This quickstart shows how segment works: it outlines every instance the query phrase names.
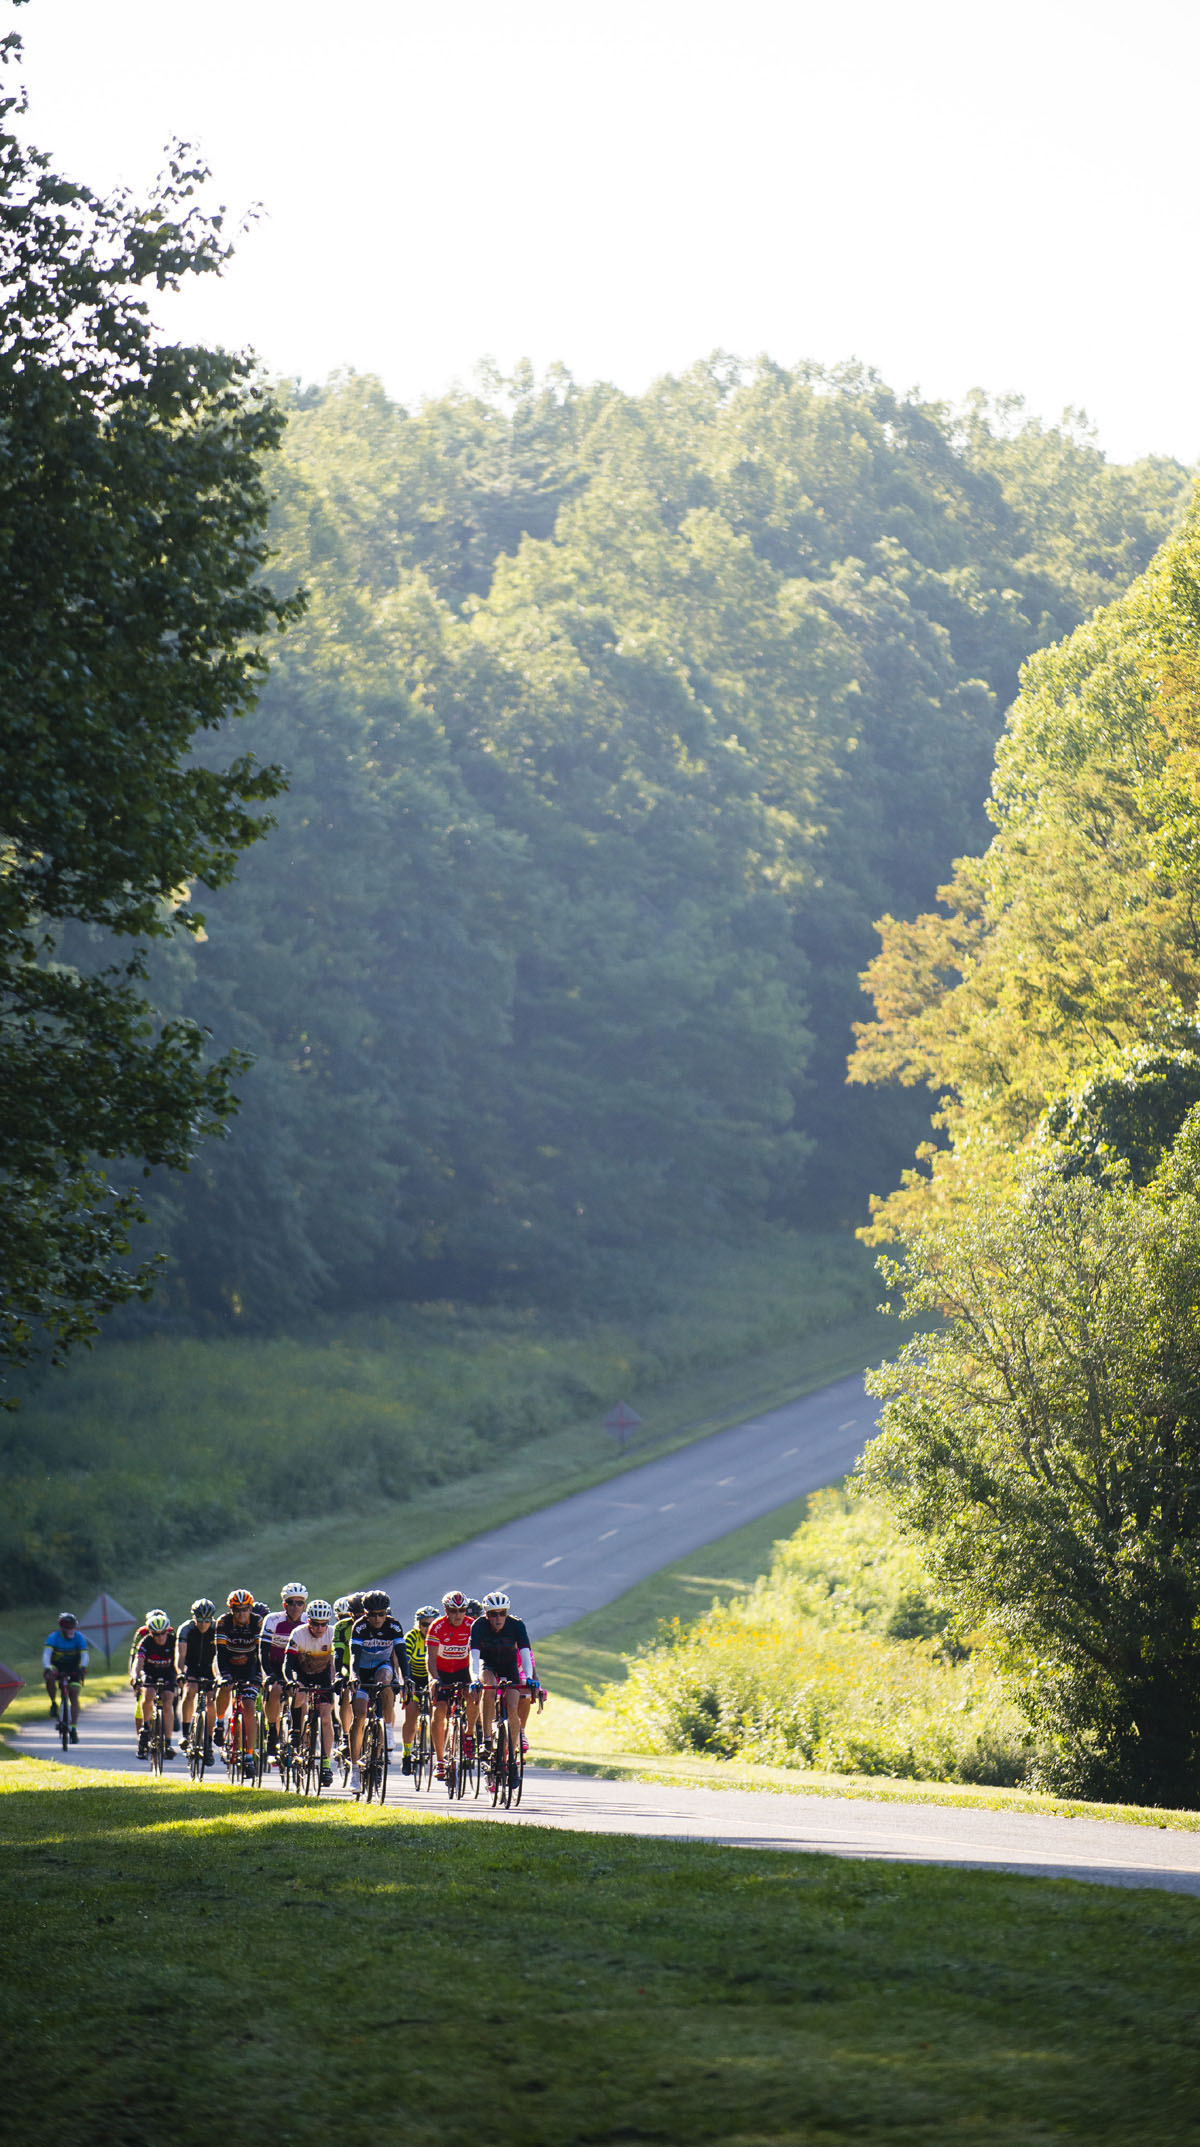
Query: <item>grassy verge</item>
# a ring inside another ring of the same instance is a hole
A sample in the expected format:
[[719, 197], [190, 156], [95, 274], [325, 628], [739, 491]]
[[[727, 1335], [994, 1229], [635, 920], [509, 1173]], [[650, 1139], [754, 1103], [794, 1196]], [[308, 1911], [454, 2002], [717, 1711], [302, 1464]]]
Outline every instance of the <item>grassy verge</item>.
[[805, 1518], [808, 1501], [804, 1497], [668, 1566], [603, 1609], [537, 1645], [538, 1667], [553, 1697], [536, 1730], [536, 1755], [539, 1763], [608, 1778], [730, 1789], [914, 1803], [932, 1803], [1110, 1820], [1194, 1832], [1200, 1824], [1197, 1812], [1087, 1802], [1018, 1789], [811, 1771], [682, 1754], [650, 1755], [613, 1749], [612, 1728], [589, 1702], [589, 1692], [603, 1683], [623, 1680], [627, 1655], [654, 1636], [659, 1619], [690, 1618], [745, 1591], [771, 1564], [773, 1544], [791, 1534]]
[[[222, 1599], [230, 1587], [242, 1582], [273, 1598], [292, 1572], [331, 1597], [577, 1490], [863, 1368], [896, 1346], [896, 1324], [870, 1312], [785, 1341], [728, 1365], [689, 1369], [661, 1382], [643, 1408], [644, 1430], [623, 1456], [593, 1416], [580, 1418], [462, 1473], [452, 1484], [419, 1488], [405, 1502], [365, 1496], [348, 1511], [322, 1511], [302, 1519], [274, 1519], [234, 1534], [209, 1549], [141, 1559], [105, 1575], [104, 1585], [133, 1613], [160, 1602], [178, 1617], [201, 1591]], [[63, 1603], [53, 1598], [0, 1615], [0, 1658], [31, 1681], [37, 1675], [43, 1640]], [[87, 1596], [72, 1605], [82, 1613]]]
[[[5, 2112], [24, 2147], [93, 2140], [111, 2147], [208, 2147], [214, 2127], [235, 2146], [281, 2136], [298, 2147], [365, 2147], [395, 2110], [409, 2147], [452, 2147], [485, 2124], [537, 2147], [607, 2147], [615, 2141], [709, 2142], [778, 2147], [882, 2137], [900, 2147], [986, 2139], [992, 2147], [1200, 2142], [1200, 1903], [1187, 1898], [977, 1873], [603, 1837], [344, 1807], [309, 1808], [241, 1793], [80, 1785], [68, 1769], [38, 1769], [46, 1788], [11, 1767], [0, 1777], [0, 1825], [12, 1912], [3, 1976], [4, 2027], [22, 2061], [5, 2084]], [[62, 1991], [91, 1992], [103, 1982], [62, 2066]]]

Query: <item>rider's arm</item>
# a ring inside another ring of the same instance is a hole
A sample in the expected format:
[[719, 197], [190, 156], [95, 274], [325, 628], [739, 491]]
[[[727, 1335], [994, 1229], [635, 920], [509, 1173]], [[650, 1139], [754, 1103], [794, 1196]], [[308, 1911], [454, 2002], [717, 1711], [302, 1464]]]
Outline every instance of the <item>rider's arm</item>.
[[80, 1680], [82, 1681], [89, 1666], [90, 1656], [88, 1647], [85, 1642], [80, 1648], [77, 1659], [77, 1669]]
[[472, 1684], [480, 1684], [482, 1680], [482, 1658], [478, 1648], [472, 1645], [469, 1655], [469, 1673]]
[[48, 1644], [43, 1651], [43, 1666], [44, 1670], [53, 1670], [55, 1667], [52, 1657], [52, 1650]]
[[527, 1645], [518, 1648], [518, 1682], [531, 1683], [534, 1678], [534, 1662], [531, 1648]]

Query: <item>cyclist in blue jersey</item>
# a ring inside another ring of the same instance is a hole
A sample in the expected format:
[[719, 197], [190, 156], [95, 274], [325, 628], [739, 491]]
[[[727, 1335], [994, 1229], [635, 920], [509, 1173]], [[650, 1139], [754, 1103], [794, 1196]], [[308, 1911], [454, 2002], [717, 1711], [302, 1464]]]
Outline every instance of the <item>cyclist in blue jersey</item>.
[[50, 1700], [50, 1715], [58, 1721], [57, 1689], [59, 1677], [67, 1673], [71, 1721], [69, 1736], [72, 1743], [78, 1742], [78, 1722], [80, 1707], [80, 1691], [89, 1663], [89, 1644], [86, 1635], [79, 1631], [76, 1615], [64, 1611], [60, 1613], [57, 1626], [46, 1638], [43, 1651], [43, 1674]]
[[403, 1626], [390, 1615], [390, 1597], [382, 1590], [370, 1590], [363, 1595], [364, 1615], [353, 1625], [350, 1636], [352, 1673], [355, 1684], [351, 1733], [351, 1789], [356, 1795], [361, 1787], [358, 1764], [366, 1714], [375, 1688], [383, 1688], [382, 1708], [388, 1750], [393, 1749], [395, 1688], [405, 1680], [399, 1652], [404, 1642]]

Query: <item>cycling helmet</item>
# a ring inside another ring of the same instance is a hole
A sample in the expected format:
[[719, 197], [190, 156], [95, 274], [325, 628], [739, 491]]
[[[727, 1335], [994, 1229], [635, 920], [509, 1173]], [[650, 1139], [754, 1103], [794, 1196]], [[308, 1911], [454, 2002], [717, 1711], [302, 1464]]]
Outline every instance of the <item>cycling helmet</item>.
[[496, 1590], [488, 1593], [483, 1600], [482, 1608], [483, 1612], [502, 1611], [506, 1612], [511, 1608], [509, 1596], [502, 1591]]
[[193, 1602], [191, 1606], [191, 1615], [194, 1619], [203, 1620], [211, 1620], [215, 1615], [215, 1605], [210, 1599], [202, 1598]]
[[423, 1623], [432, 1623], [438, 1616], [437, 1606], [426, 1605], [418, 1608], [415, 1613], [414, 1622], [418, 1624]]
[[268, 1604], [260, 1600], [256, 1599], [252, 1603], [252, 1607], [254, 1614], [260, 1618], [265, 1618], [269, 1613], [269, 1608]]
[[444, 1611], [465, 1611], [468, 1606], [468, 1598], [461, 1590], [452, 1590], [443, 1595], [442, 1602]]
[[334, 1613], [329, 1603], [321, 1598], [309, 1602], [306, 1609], [305, 1616], [309, 1624], [330, 1622]]
[[364, 1604], [364, 1594], [360, 1591], [356, 1591], [350, 1597], [351, 1614], [356, 1618], [363, 1616]]
[[64, 1629], [69, 1625], [78, 1625], [78, 1620], [76, 1614], [64, 1611], [59, 1613], [58, 1624], [60, 1629]]
[[370, 1590], [362, 1596], [364, 1614], [379, 1613], [387, 1613], [390, 1609], [390, 1598], [387, 1593], [381, 1590]]
[[297, 1581], [293, 1581], [284, 1585], [281, 1591], [281, 1600], [285, 1602], [296, 1599], [307, 1600], [308, 1592], [306, 1585]]
[[245, 1588], [234, 1588], [227, 1597], [227, 1607], [231, 1610], [241, 1610], [258, 1608], [250, 1591]]
[[344, 1619], [352, 1614], [353, 1604], [351, 1597], [343, 1596], [337, 1599], [333, 1607], [335, 1616], [340, 1620]]
[[162, 1633], [171, 1629], [171, 1619], [164, 1609], [154, 1609], [148, 1615], [146, 1622], [148, 1630], [157, 1633]]
[[479, 1600], [474, 1598], [469, 1598], [467, 1604], [467, 1610], [472, 1619], [478, 1618], [482, 1614], [483, 1606]]

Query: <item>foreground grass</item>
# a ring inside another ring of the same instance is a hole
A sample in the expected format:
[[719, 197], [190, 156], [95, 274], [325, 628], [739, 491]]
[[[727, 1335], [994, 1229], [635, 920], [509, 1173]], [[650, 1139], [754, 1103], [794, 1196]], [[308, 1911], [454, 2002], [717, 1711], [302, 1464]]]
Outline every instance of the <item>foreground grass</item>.
[[[243, 1583], [274, 1599], [283, 1580], [297, 1572], [311, 1588], [335, 1596], [540, 1506], [862, 1369], [896, 1346], [896, 1324], [871, 1311], [796, 1335], [724, 1365], [695, 1367], [660, 1381], [650, 1402], [634, 1390], [623, 1397], [639, 1402], [645, 1429], [623, 1455], [592, 1413], [462, 1471], [451, 1484], [415, 1487], [404, 1500], [362, 1497], [348, 1510], [276, 1518], [279, 1501], [273, 1497], [270, 1518], [203, 1549], [155, 1557], [150, 1533], [145, 1556], [105, 1570], [100, 1583], [136, 1614], [160, 1602], [178, 1617], [202, 1591], [222, 1600], [231, 1585]], [[53, 1597], [0, 1614], [0, 1658], [32, 1682], [39, 1673], [42, 1643], [64, 1602]], [[288, 1407], [306, 1375], [310, 1359], [300, 1350], [275, 1409]], [[257, 1345], [225, 1345], [231, 1383], [240, 1348], [251, 1367]], [[98, 1584], [91, 1581], [70, 1605], [82, 1614]], [[252, 1383], [238, 1405], [251, 1408], [256, 1388]]]
[[[115, 2147], [208, 2147], [211, 2139], [359, 2147], [391, 2125], [414, 2147], [453, 2147], [485, 2126], [540, 2147], [606, 2147], [617, 2139], [785, 2147], [868, 2138], [914, 2147], [936, 2140], [1020, 2147], [1055, 2141], [1155, 2146], [1200, 2141], [1200, 2068], [1194, 2027], [1200, 1998], [1200, 1903], [1189, 1898], [964, 1872], [602, 1837], [343, 1807], [307, 1808], [242, 1793], [74, 1785], [68, 1770], [9, 1768], [0, 1777], [0, 1822], [11, 1914], [2, 1985], [6, 2038], [22, 2059], [5, 2084], [6, 2116], [23, 2147], [69, 2140]], [[97, 1993], [62, 2067], [62, 1992]]]

